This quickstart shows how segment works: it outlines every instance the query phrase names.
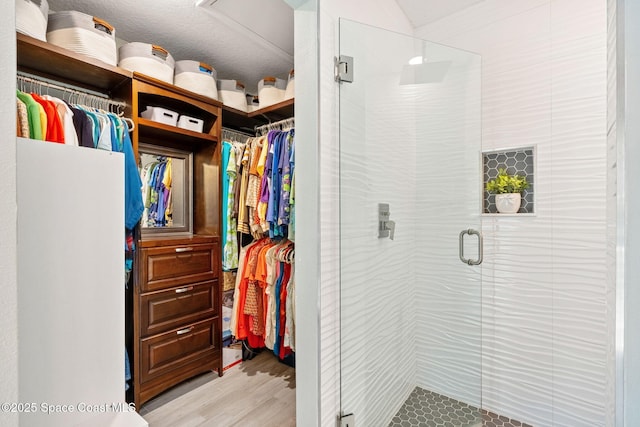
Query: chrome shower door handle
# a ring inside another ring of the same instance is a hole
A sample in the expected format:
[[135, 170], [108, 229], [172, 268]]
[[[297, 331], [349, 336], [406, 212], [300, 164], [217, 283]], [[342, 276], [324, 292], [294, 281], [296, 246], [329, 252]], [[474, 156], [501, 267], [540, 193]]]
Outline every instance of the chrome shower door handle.
[[470, 260], [469, 260], [464, 257], [464, 237], [468, 232], [468, 230], [464, 230], [460, 232], [459, 237], [459, 257], [462, 262], [468, 265]]
[[478, 259], [469, 263], [469, 265], [480, 265], [483, 261], [483, 237], [481, 232], [473, 229], [469, 229], [468, 234], [472, 235], [476, 235], [478, 238]]
[[[478, 231], [473, 229], [468, 229], [460, 232], [459, 237], [459, 257], [462, 262], [468, 265], [480, 265], [483, 261], [483, 238], [482, 233]], [[478, 260], [466, 259], [464, 256], [464, 236], [468, 234], [471, 235], [476, 235], [478, 238]]]

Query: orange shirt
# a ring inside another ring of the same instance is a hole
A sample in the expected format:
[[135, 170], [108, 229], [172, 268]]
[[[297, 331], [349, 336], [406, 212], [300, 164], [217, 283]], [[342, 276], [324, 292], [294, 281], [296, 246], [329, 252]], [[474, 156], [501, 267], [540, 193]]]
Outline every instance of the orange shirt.
[[35, 101], [39, 103], [44, 108], [47, 118], [47, 127], [45, 140], [50, 142], [63, 143], [65, 142], [64, 135], [64, 129], [60, 118], [57, 111], [57, 108], [53, 102], [46, 100], [35, 94], [31, 94]]
[[244, 310], [249, 280], [254, 280], [256, 268], [257, 257], [260, 251], [265, 245], [269, 243], [269, 239], [263, 239], [250, 249], [247, 253], [245, 260], [245, 264], [243, 277], [240, 283], [238, 307], [238, 312], [237, 339], [247, 339], [251, 347], [258, 348], [264, 346], [264, 341], [261, 336], [259, 337], [250, 332], [253, 322], [250, 315], [245, 314]]
[[266, 292], [267, 285], [266, 287], [267, 265], [266, 256], [267, 252], [277, 245], [272, 242], [259, 251], [257, 266], [255, 277], [261, 291], [261, 295], [259, 311], [261, 317], [261, 323], [262, 327], [261, 330], [264, 336], [264, 327], [266, 324], [269, 296]]

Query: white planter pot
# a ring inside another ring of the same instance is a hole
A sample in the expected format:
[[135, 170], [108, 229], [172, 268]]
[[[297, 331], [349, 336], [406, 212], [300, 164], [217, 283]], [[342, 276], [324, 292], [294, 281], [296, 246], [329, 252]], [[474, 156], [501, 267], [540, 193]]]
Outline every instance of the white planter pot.
[[495, 201], [498, 212], [503, 213], [517, 213], [520, 207], [521, 203], [521, 193], [505, 193], [503, 194], [496, 194]]

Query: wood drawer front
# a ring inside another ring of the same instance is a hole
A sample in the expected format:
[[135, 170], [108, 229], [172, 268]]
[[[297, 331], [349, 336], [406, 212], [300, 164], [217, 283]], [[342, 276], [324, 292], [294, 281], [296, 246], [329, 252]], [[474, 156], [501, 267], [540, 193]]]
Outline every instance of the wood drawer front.
[[141, 286], [143, 293], [191, 283], [209, 280], [217, 277], [217, 252], [213, 244], [196, 244], [184, 246], [169, 246], [153, 248], [146, 248], [142, 250], [142, 263]]
[[172, 330], [168, 332], [141, 340], [141, 383], [145, 382], [172, 371], [177, 370], [198, 359], [216, 357], [216, 319], [210, 319], [188, 325], [181, 329]]
[[217, 280], [213, 280], [153, 293], [141, 295], [141, 335], [145, 336], [155, 334], [206, 318], [216, 316], [218, 312], [217, 290], [218, 290]]

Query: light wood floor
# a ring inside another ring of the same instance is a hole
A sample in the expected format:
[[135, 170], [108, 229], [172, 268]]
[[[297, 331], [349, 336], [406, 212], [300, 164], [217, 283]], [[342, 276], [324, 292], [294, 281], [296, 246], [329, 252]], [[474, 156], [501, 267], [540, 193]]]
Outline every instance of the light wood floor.
[[230, 427], [234, 426], [253, 427], [280, 427], [295, 426], [295, 369], [280, 363], [272, 352], [263, 352], [250, 361], [246, 361], [226, 371], [219, 379], [215, 373], [205, 374], [177, 386], [145, 404], [140, 408], [140, 413], [148, 422], [150, 427]]

